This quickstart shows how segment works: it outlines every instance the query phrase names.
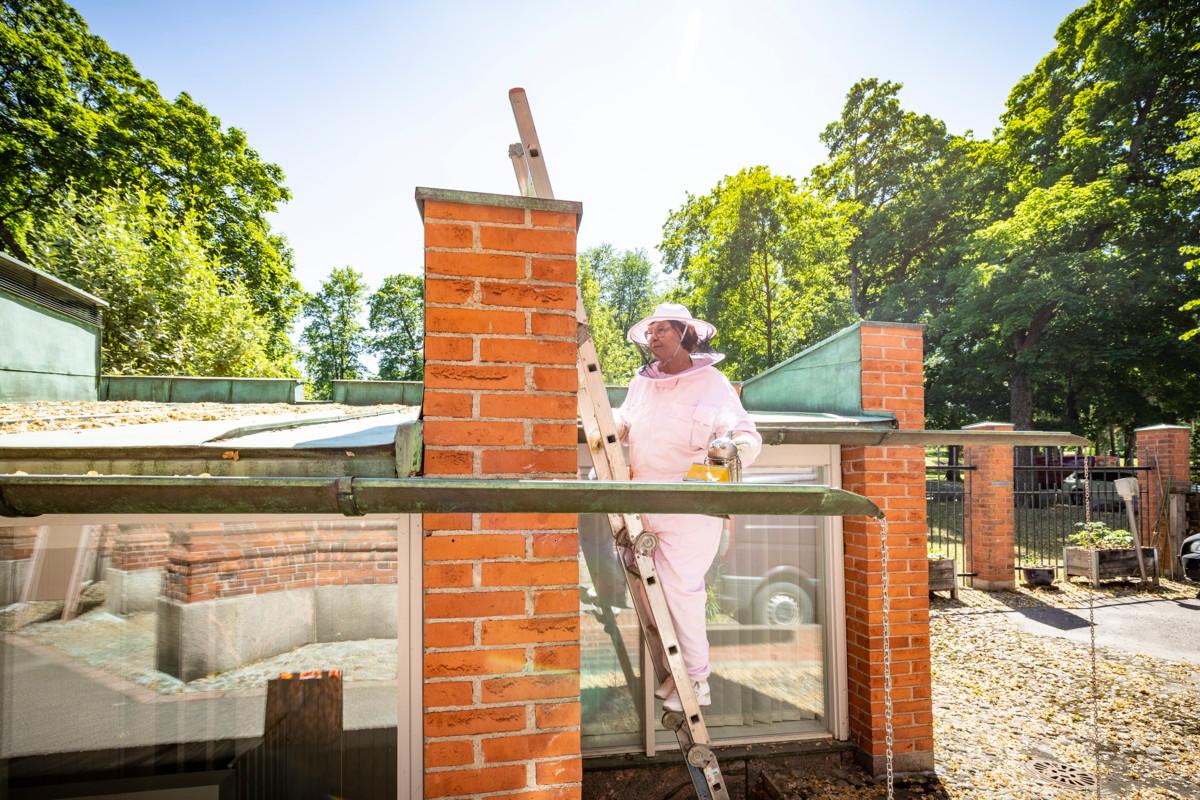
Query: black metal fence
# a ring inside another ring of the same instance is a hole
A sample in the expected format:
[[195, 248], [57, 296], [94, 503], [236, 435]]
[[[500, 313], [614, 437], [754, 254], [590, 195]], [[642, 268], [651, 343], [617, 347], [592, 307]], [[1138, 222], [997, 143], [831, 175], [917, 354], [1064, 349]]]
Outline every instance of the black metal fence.
[[[1147, 541], [1151, 523], [1142, 512], [1150, 508], [1148, 487], [1151, 468], [1129, 465], [1114, 457], [1086, 456], [1080, 452], [1051, 447], [1016, 447], [1014, 451], [1014, 493], [1017, 565], [1062, 566], [1062, 549], [1069, 544], [1069, 538], [1088, 517], [1093, 521], [1101, 521], [1116, 529], [1130, 529], [1125, 502], [1118, 494], [1114, 482], [1119, 478], [1136, 477], [1139, 484], [1139, 496], [1134, 499], [1134, 509], [1143, 540]], [[1090, 472], [1085, 481], [1085, 458]]]
[[961, 577], [973, 573], [971, 563], [971, 537], [970, 514], [971, 480], [974, 467], [964, 465], [961, 446], [947, 446], [926, 448], [926, 506], [928, 530], [928, 545], [931, 555], [936, 553], [955, 558], [957, 571]]

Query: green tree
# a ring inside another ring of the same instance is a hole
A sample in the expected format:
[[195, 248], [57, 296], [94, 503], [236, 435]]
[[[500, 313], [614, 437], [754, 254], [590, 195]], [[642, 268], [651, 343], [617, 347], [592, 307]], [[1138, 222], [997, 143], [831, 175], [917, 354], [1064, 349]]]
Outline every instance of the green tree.
[[[1171, 147], [1171, 153], [1180, 160], [1182, 168], [1168, 178], [1168, 186], [1177, 189], [1185, 207], [1200, 208], [1200, 111], [1193, 111], [1184, 119], [1176, 123], [1186, 137]], [[1185, 265], [1188, 270], [1200, 270], [1200, 245], [1188, 244], [1181, 247], [1181, 255], [1190, 259]], [[1200, 297], [1191, 297], [1180, 310], [1189, 312], [1200, 309]], [[1200, 327], [1193, 326], [1182, 335], [1185, 340], [1200, 334]]]
[[1012, 376], [1014, 422], [1029, 426], [1037, 415], [1033, 394], [1068, 396], [1075, 392], [1091, 399], [1091, 424], [1104, 425], [1106, 417], [1127, 430], [1137, 424], [1197, 415], [1200, 390], [1196, 350], [1178, 339], [1196, 324], [1193, 316], [1178, 310], [1182, 300], [1200, 295], [1195, 276], [1186, 271], [1184, 249], [1200, 240], [1200, 219], [1194, 197], [1178, 190], [1178, 180], [1187, 174], [1188, 119], [1200, 106], [1200, 24], [1189, 5], [1151, 0], [1093, 0], [1070, 14], [1056, 32], [1057, 46], [1012, 90], [998, 141], [1010, 171], [1008, 201], [1017, 210], [1033, 199], [1067, 193], [1084, 200], [1086, 218], [1068, 204], [1059, 206], [1044, 224], [1051, 230], [1075, 232], [1061, 243], [1060, 256], [1103, 273], [1104, 292], [1089, 295], [1090, 302], [1069, 314], [1055, 312], [1037, 346], [1045, 366], [1037, 376], [1032, 364], [1026, 387], [1019, 371]]
[[[957, 191], [968, 152], [964, 142], [956, 142], [941, 121], [903, 109], [897, 99], [902, 84], [871, 78], [859, 80], [849, 89], [841, 116], [825, 128], [820, 137], [830, 153], [826, 162], [813, 169], [809, 183], [826, 198], [837, 203], [853, 234], [847, 250], [847, 270], [852, 311], [859, 316], [869, 316], [912, 276], [931, 252], [963, 232], [956, 213], [963, 194]], [[889, 316], [911, 317], [911, 305], [892, 303]]]
[[245, 377], [275, 377], [297, 373], [268, 354], [270, 332], [242, 286], [221, 280], [212, 268], [194, 227], [186, 218], [180, 223], [146, 192], [109, 190], [97, 196], [81, 196], [69, 189], [58, 194], [58, 204], [42, 213], [40, 235], [29, 253], [35, 265], [108, 301], [102, 336], [102, 356], [105, 372], [117, 374], [201, 375]]
[[[1057, 361], [1043, 342], [1054, 337], [1056, 319], [1090, 316], [1096, 304], [1118, 302], [1117, 293], [1130, 288], [1120, 280], [1124, 274], [1119, 253], [1112, 247], [1125, 209], [1106, 182], [1078, 188], [1066, 179], [1048, 189], [1032, 190], [1010, 216], [976, 233], [969, 245], [971, 251], [952, 279], [957, 289], [951, 309], [934, 319], [932, 335], [942, 350], [962, 354], [950, 360], [967, 368], [991, 374], [996, 384], [1008, 383], [1011, 420], [1020, 428], [1031, 428], [1034, 414], [1034, 383], [1048, 369], [1057, 369]], [[1074, 355], [1089, 362], [1086, 346]], [[942, 370], [942, 379], [956, 377], [953, 371]]]
[[370, 349], [379, 357], [378, 377], [383, 380], [419, 381], [423, 379], [424, 299], [423, 279], [416, 275], [399, 274], [385, 278], [379, 290], [372, 295], [369, 301]]
[[844, 277], [850, 229], [829, 203], [808, 192], [802, 192], [792, 178], [776, 176], [760, 165], [723, 178], [708, 196], [692, 196], [668, 217], [661, 246], [666, 271], [677, 279], [673, 294], [696, 314], [718, 326], [719, 349], [727, 354], [730, 375], [746, 378], [793, 355], [801, 345], [822, 338], [846, 324], [851, 317]]
[[266, 217], [289, 198], [280, 167], [262, 160], [238, 128], [223, 128], [220, 120], [185, 93], [168, 103], [153, 84], [141, 76], [127, 57], [110, 49], [103, 39], [90, 33], [82, 17], [62, 0], [0, 0], [0, 145], [0, 245], [21, 257], [37, 246], [43, 214], [52, 213], [69, 184], [80, 195], [94, 194], [119, 184], [163, 199], [164, 222], [187, 226], [225, 279], [222, 287], [247, 293], [259, 313], [269, 321], [271, 356], [279, 358], [291, 349], [286, 335], [298, 311], [302, 291], [292, 275], [292, 255], [281, 236], [272, 233]]
[[305, 346], [304, 361], [313, 396], [320, 399], [329, 399], [332, 395], [332, 381], [360, 379], [364, 371], [358, 357], [367, 349], [366, 331], [360, 319], [363, 312], [367, 287], [361, 274], [348, 266], [334, 269], [316, 294], [310, 296], [304, 301], [303, 310], [308, 321], [302, 333], [302, 341]]
[[[618, 285], [631, 286], [634, 276], [620, 274], [619, 266], [625, 264], [633, 273], [641, 273], [642, 265], [638, 259], [617, 257], [611, 245], [604, 244], [581, 252], [577, 260], [577, 278], [585, 312], [588, 317], [589, 327], [606, 384], [627, 384], [641, 365], [638, 354], [626, 338], [628, 328], [617, 321], [621, 313], [618, 308], [605, 300], [606, 288], [600, 277], [601, 273]], [[646, 301], [652, 307], [655, 298], [652, 294]], [[611, 285], [606, 289], [609, 297], [614, 294]], [[650, 279], [646, 277], [646, 286], [652, 286]], [[624, 313], [625, 319], [631, 313], [628, 309]], [[626, 296], [637, 294], [631, 291]]]
[[652, 311], [658, 299], [654, 268], [643, 249], [618, 251], [610, 244], [604, 243], [580, 253], [580, 261], [585, 261], [598, 282], [598, 302], [609, 311], [618, 330], [626, 332], [637, 322]]

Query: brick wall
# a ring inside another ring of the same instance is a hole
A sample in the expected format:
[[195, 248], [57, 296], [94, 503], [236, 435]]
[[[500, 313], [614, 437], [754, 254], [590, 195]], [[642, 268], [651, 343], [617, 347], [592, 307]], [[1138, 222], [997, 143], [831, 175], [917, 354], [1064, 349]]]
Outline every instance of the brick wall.
[[105, 526], [102, 537], [111, 558], [111, 566], [116, 569], [128, 571], [147, 569], [161, 569], [167, 564], [167, 553], [170, 546], [170, 535], [166, 526], [159, 524], [124, 524]]
[[[427, 797], [486, 797], [538, 800], [577, 798], [581, 792], [577, 524], [575, 515], [425, 514], [425, 780]], [[576, 203], [418, 189], [425, 230], [426, 308], [424, 423], [426, 476], [571, 478], [576, 477], [575, 234], [580, 208]]]
[[[1189, 426], [1169, 425], [1157, 425], [1137, 429], [1135, 433], [1138, 465], [1154, 467], [1148, 478], [1149, 507], [1146, 512], [1150, 521], [1149, 530], [1166, 530], [1168, 525], [1162, 509], [1164, 485], [1190, 483], [1190, 430]], [[1177, 553], [1164, 553], [1159, 555], [1164, 565], [1168, 559], [1176, 559]]]
[[[927, 534], [925, 513], [924, 450], [920, 447], [842, 447], [842, 488], [867, 496], [883, 509], [889, 524], [892, 670], [896, 766], [902, 770], [927, 770], [933, 767], [932, 714], [928, 612]], [[879, 774], [885, 765], [880, 522], [849, 516], [843, 521], [850, 729], [851, 739], [866, 757], [867, 766]], [[922, 326], [864, 322], [861, 327], [862, 397], [864, 411], [888, 411], [894, 413], [902, 430], [924, 428], [923, 341]]]
[[309, 587], [396, 583], [397, 534], [394, 523], [386, 521], [348, 520], [284, 525], [277, 523], [200, 523], [169, 529], [170, 545], [167, 549], [162, 593], [165, 598], [187, 603]]
[[10, 527], [0, 527], [0, 561], [17, 560], [27, 560], [32, 558], [33, 550], [37, 535], [38, 526], [12, 526]]
[[[1015, 589], [1015, 549], [1014, 482], [1014, 455], [1012, 446], [988, 446], [972, 445], [964, 448], [965, 464], [976, 468], [971, 476], [971, 571], [976, 573], [972, 580], [973, 588], [988, 590]], [[1014, 431], [1014, 424], [998, 422], [981, 422], [964, 428], [968, 430]]]

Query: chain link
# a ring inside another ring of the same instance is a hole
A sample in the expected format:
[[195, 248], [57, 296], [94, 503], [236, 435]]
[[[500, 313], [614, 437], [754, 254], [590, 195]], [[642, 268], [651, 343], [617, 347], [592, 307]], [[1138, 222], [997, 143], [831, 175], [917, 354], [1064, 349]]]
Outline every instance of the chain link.
[[890, 605], [888, 527], [886, 517], [880, 518], [882, 573], [881, 586], [884, 677], [885, 747], [887, 800], [894, 800], [894, 745], [892, 679], [892, 661], [890, 627]]
[[[1099, 695], [1095, 616], [1094, 612], [1095, 586], [1094, 582], [1089, 582], [1088, 593], [1088, 611], [1089, 617], [1091, 718], [1095, 787], [1095, 797], [1100, 800], [1101, 796], [1100, 772], [1100, 750], [1098, 722], [1098, 711]], [[1089, 457], [1084, 451], [1084, 467], [1085, 489], [1084, 493], [1085, 515], [1085, 524], [1091, 524], [1091, 485]]]

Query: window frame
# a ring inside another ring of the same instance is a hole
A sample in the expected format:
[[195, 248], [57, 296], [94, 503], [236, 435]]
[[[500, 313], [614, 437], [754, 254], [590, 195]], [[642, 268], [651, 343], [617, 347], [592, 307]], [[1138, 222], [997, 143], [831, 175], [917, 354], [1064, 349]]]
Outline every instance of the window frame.
[[[802, 733], [768, 734], [721, 739], [717, 746], [734, 746], [832, 739], [844, 741], [849, 739], [848, 682], [847, 671], [843, 531], [841, 517], [821, 517], [818, 528], [826, 540], [823, 548], [824, 590], [824, 606], [827, 610], [824, 634], [825, 730]], [[582, 747], [583, 758], [638, 754], [652, 757], [661, 752], [678, 751], [678, 744], [655, 741], [660, 722], [654, 715], [653, 681], [645, 681], [645, 667], [650, 661], [648, 646], [639, 626], [638, 643], [639, 656], [638, 671], [642, 688], [641, 746], [617, 745], [596, 748]], [[808, 468], [822, 469], [828, 486], [841, 489], [841, 449], [839, 445], [766, 445], [754, 466], [801, 470]]]

